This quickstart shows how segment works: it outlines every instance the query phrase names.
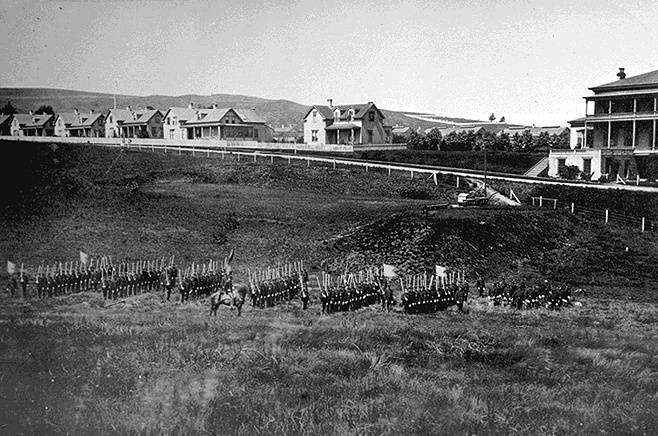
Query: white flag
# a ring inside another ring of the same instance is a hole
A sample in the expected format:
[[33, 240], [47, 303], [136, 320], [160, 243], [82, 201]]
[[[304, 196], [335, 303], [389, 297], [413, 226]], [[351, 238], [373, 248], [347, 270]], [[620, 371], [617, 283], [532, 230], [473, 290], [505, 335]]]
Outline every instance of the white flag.
[[439, 277], [446, 278], [447, 276], [447, 268], [444, 267], [439, 265], [437, 265], [435, 266], [436, 272], [436, 276]]
[[89, 255], [80, 250], [79, 253], [80, 259], [80, 263], [83, 264], [87, 264], [89, 261]]
[[396, 272], [397, 268], [395, 266], [387, 264], [383, 264], [383, 276], [390, 279], [398, 277], [397, 273]]
[[12, 262], [8, 261], [7, 262], [7, 272], [10, 276], [11, 275], [15, 274], [16, 270], [16, 264]]

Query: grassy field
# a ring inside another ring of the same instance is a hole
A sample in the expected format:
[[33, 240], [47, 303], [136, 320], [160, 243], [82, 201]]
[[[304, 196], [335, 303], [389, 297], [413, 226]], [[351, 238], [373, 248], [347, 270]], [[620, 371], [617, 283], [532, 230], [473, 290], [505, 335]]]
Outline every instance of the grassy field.
[[532, 273], [584, 289], [575, 296], [583, 306], [555, 312], [543, 310], [517, 311], [489, 306], [484, 299], [471, 299], [464, 314], [457, 311], [411, 316], [368, 308], [355, 313], [320, 315], [317, 294], [312, 294], [310, 310], [302, 311], [297, 301], [271, 309], [245, 309], [241, 318], [225, 307], [217, 318], [209, 318], [207, 302], [164, 302], [162, 295], [146, 294], [109, 306], [96, 293], [75, 294], [44, 301], [26, 301], [0, 296], [0, 433], [162, 434], [655, 434], [658, 429], [658, 299], [658, 247], [655, 236], [613, 226], [605, 227], [564, 213], [521, 210], [441, 211], [424, 217], [422, 205], [455, 197], [457, 190], [423, 180], [357, 171], [251, 163], [68, 147], [56, 149], [3, 143], [8, 157], [2, 162], [3, 202], [0, 212], [0, 248], [6, 257], [34, 266], [44, 261], [75, 259], [78, 249], [119, 258], [143, 258], [174, 254], [181, 263], [220, 257], [236, 247], [236, 277], [244, 279], [247, 269], [304, 258], [314, 274], [322, 266], [338, 270], [350, 265], [414, 257], [410, 270], [437, 261], [468, 267], [469, 274], [481, 273], [489, 279]]

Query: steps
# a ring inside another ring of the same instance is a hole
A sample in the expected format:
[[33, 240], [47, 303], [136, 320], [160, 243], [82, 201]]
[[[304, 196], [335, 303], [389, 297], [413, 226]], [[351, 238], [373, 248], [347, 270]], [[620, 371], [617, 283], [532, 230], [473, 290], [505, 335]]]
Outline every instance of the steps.
[[538, 177], [541, 172], [548, 168], [548, 164], [549, 160], [548, 157], [543, 157], [540, 161], [527, 171], [524, 175], [530, 177]]

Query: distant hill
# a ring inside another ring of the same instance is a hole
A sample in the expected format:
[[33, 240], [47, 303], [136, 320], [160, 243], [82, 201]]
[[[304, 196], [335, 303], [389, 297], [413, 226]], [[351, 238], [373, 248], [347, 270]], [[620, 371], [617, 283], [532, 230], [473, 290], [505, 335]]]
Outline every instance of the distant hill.
[[[150, 106], [165, 110], [171, 106], [185, 107], [191, 102], [199, 106], [209, 106], [215, 103], [220, 107], [253, 108], [273, 127], [290, 124], [301, 127], [303, 117], [310, 106], [286, 100], [273, 100], [250, 96], [230, 94], [221, 94], [205, 95], [187, 94], [178, 96], [155, 95], [145, 96], [117, 95], [117, 107], [124, 108], [128, 105], [138, 109]], [[56, 112], [71, 112], [75, 108], [84, 111], [92, 109], [98, 112], [105, 112], [114, 106], [113, 94], [61, 89], [39, 88], [0, 88], [0, 107], [8, 101], [20, 112], [35, 110], [42, 105], [51, 105]], [[393, 111], [380, 108], [390, 124], [408, 126], [414, 129], [447, 126], [451, 123], [477, 122], [482, 123], [482, 121], [405, 111]]]

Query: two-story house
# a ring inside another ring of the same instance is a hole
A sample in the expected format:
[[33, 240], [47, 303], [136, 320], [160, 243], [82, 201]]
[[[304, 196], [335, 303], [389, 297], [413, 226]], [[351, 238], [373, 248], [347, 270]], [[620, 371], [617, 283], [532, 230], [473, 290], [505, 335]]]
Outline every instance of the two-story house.
[[624, 69], [620, 68], [618, 80], [590, 88], [594, 95], [584, 97], [586, 104], [585, 117], [570, 121], [571, 131], [570, 150], [551, 150], [549, 156], [549, 176], [557, 177], [565, 166], [577, 166], [583, 173], [591, 175], [592, 180], [597, 180], [604, 176], [613, 181], [619, 177], [623, 179], [639, 177], [638, 162], [655, 153], [657, 136], [656, 123], [658, 119], [658, 70], [627, 78]]
[[35, 114], [31, 112], [27, 114], [14, 114], [11, 127], [11, 136], [54, 136], [54, 126], [55, 116], [51, 114]]
[[142, 109], [134, 110], [129, 106], [125, 109], [110, 109], [105, 118], [105, 137], [112, 137], [139, 138], [163, 138], [163, 124], [164, 118], [162, 113], [156, 109]]
[[215, 105], [211, 108], [194, 108], [191, 103], [187, 108], [171, 107], [164, 115], [164, 134], [166, 139], [209, 139], [239, 141], [249, 141], [272, 142], [272, 133], [262, 117], [256, 113], [255, 109], [219, 108]]
[[385, 144], [392, 143], [392, 126], [386, 124], [384, 114], [372, 103], [334, 106], [330, 98], [327, 105], [314, 105], [307, 112], [304, 118], [304, 142], [311, 145], [338, 144]]
[[76, 109], [71, 113], [60, 113], [56, 115], [54, 131], [55, 136], [68, 137], [103, 137], [105, 133], [105, 118], [103, 114], [92, 111], [82, 113]]

